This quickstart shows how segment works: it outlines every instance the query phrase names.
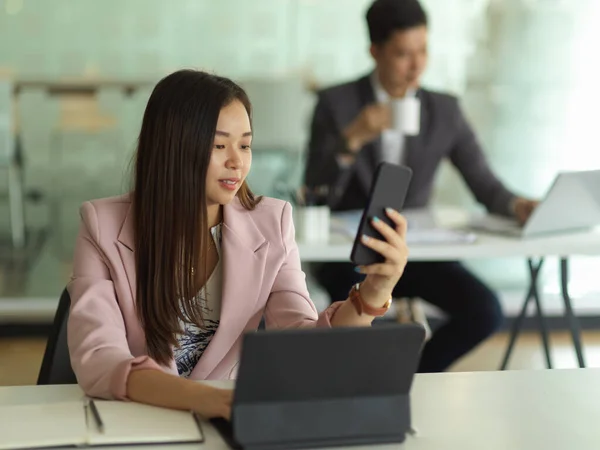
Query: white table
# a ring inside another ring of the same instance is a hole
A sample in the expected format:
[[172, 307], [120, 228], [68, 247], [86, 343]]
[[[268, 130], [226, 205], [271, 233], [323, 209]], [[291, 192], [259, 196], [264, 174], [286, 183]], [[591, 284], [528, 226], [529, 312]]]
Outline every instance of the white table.
[[[541, 305], [541, 298], [537, 285], [538, 277], [545, 257], [556, 256], [560, 258], [559, 271], [561, 283], [561, 292], [565, 306], [565, 315], [568, 320], [576, 354], [580, 368], [585, 366], [578, 323], [573, 311], [572, 304], [568, 290], [568, 256], [600, 256], [600, 232], [590, 231], [525, 239], [502, 235], [496, 235], [478, 232], [476, 242], [469, 244], [456, 243], [436, 244], [420, 244], [410, 245], [409, 261], [452, 261], [472, 259], [485, 259], [511, 257], [522, 257], [527, 259], [530, 273], [530, 284], [521, 311], [514, 323], [509, 344], [501, 365], [501, 370], [506, 368], [531, 300], [535, 302], [542, 340], [548, 369], [552, 367], [548, 331]], [[349, 262], [353, 239], [343, 234], [332, 234], [327, 244], [306, 244], [299, 240], [299, 251], [302, 262], [306, 263], [331, 262]], [[468, 229], [468, 225], [472, 217], [466, 212], [453, 208], [441, 208], [431, 211], [437, 227], [452, 229]]]
[[[404, 445], [387, 445], [376, 448], [396, 448], [408, 450], [521, 450], [562, 450], [567, 449], [596, 450], [600, 441], [600, 429], [596, 423], [600, 413], [600, 369], [575, 369], [571, 370], [416, 374], [412, 392], [413, 425], [417, 430], [417, 436], [408, 436]], [[78, 399], [82, 394], [78, 386], [27, 386], [23, 387], [0, 387], [0, 405], [64, 401]], [[227, 446], [210, 424], [204, 422], [203, 427], [206, 440], [205, 445], [136, 446], [137, 450], [172, 449], [187, 450], [203, 448], [213, 450], [226, 450]], [[126, 447], [103, 447], [108, 450]], [[350, 447], [357, 450], [373, 447]]]
[[[533, 258], [555, 256], [595, 256], [600, 255], [600, 232], [582, 232], [529, 239], [523, 239], [500, 235], [496, 235], [476, 232], [478, 240], [471, 244], [411, 244], [409, 259], [413, 261], [451, 261], [471, 259], [482, 259], [512, 257]], [[303, 262], [349, 262], [352, 245], [352, 241], [350, 237], [339, 234], [332, 234], [328, 243], [306, 244], [300, 239], [298, 243], [300, 255]], [[468, 213], [454, 208], [441, 208], [433, 211], [435, 222], [440, 228], [463, 229], [467, 228], [471, 217]]]

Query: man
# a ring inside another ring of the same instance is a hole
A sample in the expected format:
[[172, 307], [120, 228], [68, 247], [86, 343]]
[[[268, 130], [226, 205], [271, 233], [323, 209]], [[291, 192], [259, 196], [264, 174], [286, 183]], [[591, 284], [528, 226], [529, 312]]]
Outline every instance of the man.
[[[366, 15], [371, 42], [370, 52], [375, 62], [375, 71], [358, 80], [321, 91], [312, 122], [305, 182], [308, 189], [328, 186], [330, 207], [334, 210], [361, 209], [365, 207], [375, 168], [381, 160], [403, 164], [412, 168], [413, 176], [405, 204], [407, 208], [423, 207], [427, 205], [431, 195], [435, 174], [442, 159], [448, 158], [459, 171], [477, 200], [493, 213], [515, 217], [524, 223], [537, 203], [512, 194], [495, 176], [488, 165], [474, 133], [462, 113], [456, 97], [420, 88], [419, 81], [427, 62], [427, 17], [418, 0], [375, 0]], [[459, 262], [410, 262], [394, 292], [394, 297], [419, 297], [440, 308], [449, 316], [449, 320], [437, 330], [424, 348], [419, 372], [443, 372], [455, 361], [497, 330], [504, 318], [496, 295]], [[350, 263], [326, 263], [316, 270], [316, 276], [333, 300], [347, 298], [347, 286], [359, 280]], [[392, 128], [392, 114], [389, 101], [415, 95], [420, 101], [420, 128], [418, 135], [408, 136]]]

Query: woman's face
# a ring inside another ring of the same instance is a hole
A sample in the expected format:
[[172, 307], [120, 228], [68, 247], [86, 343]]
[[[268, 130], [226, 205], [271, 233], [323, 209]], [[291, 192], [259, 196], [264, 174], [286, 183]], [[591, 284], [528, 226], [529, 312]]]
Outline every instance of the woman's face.
[[206, 180], [206, 189], [208, 206], [228, 204], [235, 196], [249, 172], [252, 159], [251, 145], [252, 135], [249, 117], [243, 104], [239, 100], [235, 100], [222, 109], [219, 115], [211, 157]]

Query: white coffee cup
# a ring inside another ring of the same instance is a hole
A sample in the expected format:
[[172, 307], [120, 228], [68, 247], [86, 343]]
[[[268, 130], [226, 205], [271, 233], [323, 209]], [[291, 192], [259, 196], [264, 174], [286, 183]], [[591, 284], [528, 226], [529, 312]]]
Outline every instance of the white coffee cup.
[[411, 96], [400, 99], [392, 100], [391, 104], [392, 118], [392, 128], [406, 135], [418, 135], [420, 131], [420, 100], [416, 97]]

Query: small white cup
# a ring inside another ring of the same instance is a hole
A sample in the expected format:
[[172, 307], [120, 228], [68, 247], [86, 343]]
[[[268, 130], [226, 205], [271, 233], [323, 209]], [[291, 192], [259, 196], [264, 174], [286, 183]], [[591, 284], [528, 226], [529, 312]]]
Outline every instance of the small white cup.
[[392, 128], [397, 131], [401, 132], [406, 135], [418, 135], [420, 131], [420, 100], [416, 97], [411, 97], [413, 96], [394, 100], [391, 103], [392, 117]]
[[330, 231], [330, 210], [328, 206], [310, 206], [300, 208], [297, 215], [298, 221], [297, 225], [299, 233], [300, 240], [305, 243], [326, 243], [329, 241]]

